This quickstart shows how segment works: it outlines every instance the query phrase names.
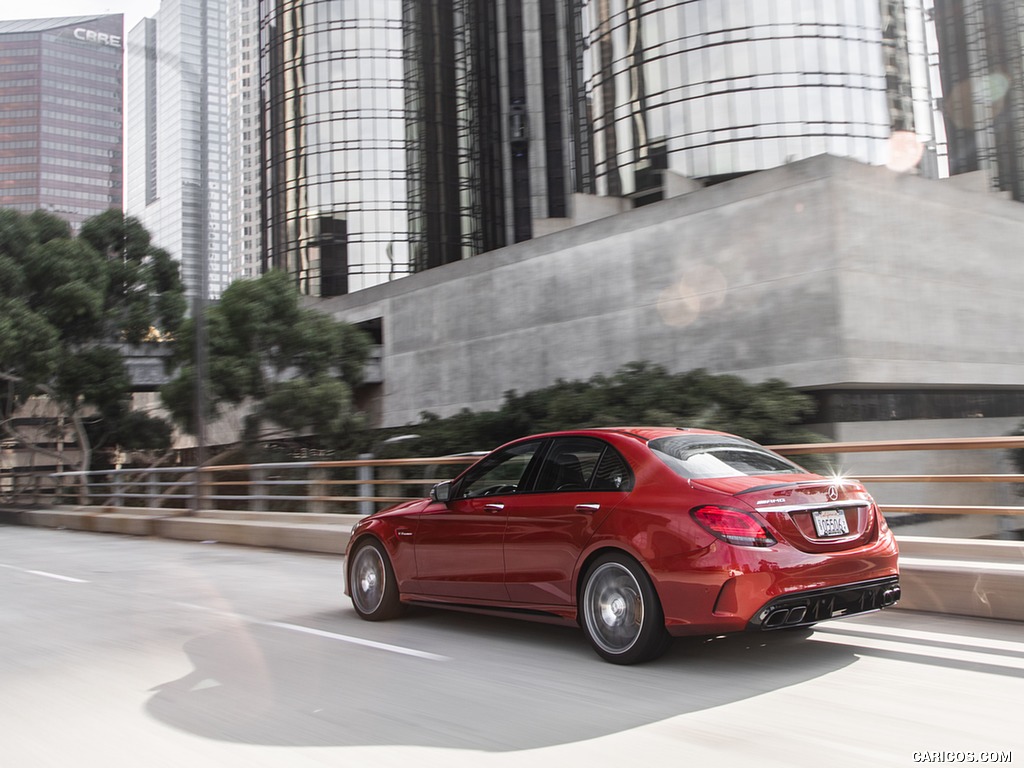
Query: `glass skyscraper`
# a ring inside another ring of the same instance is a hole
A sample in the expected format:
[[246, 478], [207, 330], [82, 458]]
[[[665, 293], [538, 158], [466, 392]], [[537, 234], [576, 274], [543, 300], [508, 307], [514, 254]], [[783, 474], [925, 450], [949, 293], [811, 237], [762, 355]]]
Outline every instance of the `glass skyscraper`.
[[258, 43], [259, 37], [258, 0], [228, 0], [228, 29], [227, 68], [228, 124], [229, 166], [228, 170], [230, 271], [233, 279], [258, 277], [262, 270], [262, 246], [261, 147], [260, 88]]
[[848, 157], [870, 164], [888, 164], [905, 146], [891, 142], [895, 134], [905, 135], [911, 143], [938, 153], [933, 117], [928, 108], [928, 72], [923, 28], [907, 26], [908, 10], [917, 11], [920, 2], [859, 0], [821, 3], [784, 0], [582, 0], [584, 86], [591, 115], [596, 193], [642, 197], [661, 169], [709, 183], [824, 153]]
[[943, 178], [949, 171], [933, 0], [457, 0], [260, 0], [260, 56], [265, 266], [286, 269], [305, 293], [326, 296], [342, 294], [570, 226], [596, 196], [639, 206], [666, 197], [670, 174], [703, 186], [823, 153]]
[[122, 208], [122, 144], [123, 16], [115, 14], [12, 21], [0, 21], [0, 207], [13, 208], [25, 213], [43, 209], [64, 218], [76, 229], [84, 220], [112, 208]]
[[265, 266], [289, 271], [304, 294], [328, 296], [349, 293], [409, 272], [410, 219], [402, 0], [261, 0], [260, 40], [262, 107]]
[[532, 237], [536, 219], [566, 216], [574, 181], [574, 133], [580, 121], [573, 82], [575, 78], [573, 4], [555, 0], [262, 0], [260, 42], [264, 147], [265, 266], [288, 270], [304, 293], [327, 296], [350, 292]]
[[140, 219], [152, 235], [154, 243], [179, 260], [188, 295], [197, 296], [205, 284], [207, 298], [217, 298], [230, 281], [228, 242], [229, 203], [228, 180], [229, 157], [226, 55], [227, 39], [227, 0], [164, 0], [155, 17], [143, 20], [127, 34], [127, 157], [126, 212]]
[[991, 188], [1011, 193], [1014, 200], [1024, 201], [1024, 6], [1017, 0], [935, 0], [934, 11], [940, 53], [939, 57], [943, 94], [943, 110], [950, 146], [951, 173], [982, 171], [988, 173]]

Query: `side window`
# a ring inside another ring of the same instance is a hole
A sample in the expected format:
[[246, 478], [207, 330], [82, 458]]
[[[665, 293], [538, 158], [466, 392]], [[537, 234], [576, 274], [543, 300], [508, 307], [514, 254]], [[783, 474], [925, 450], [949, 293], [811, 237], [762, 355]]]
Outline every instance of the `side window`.
[[630, 476], [624, 461], [614, 449], [599, 440], [588, 438], [556, 438], [542, 461], [534, 491], [547, 492], [590, 490], [629, 490], [625, 486]]
[[539, 440], [514, 446], [498, 453], [490, 455], [468, 473], [459, 485], [458, 498], [466, 498], [514, 493], [518, 491], [533, 457], [541, 444]]
[[633, 487], [633, 477], [626, 462], [616, 450], [608, 446], [602, 456], [597, 466], [592, 483], [592, 490], [619, 491], [631, 491]]

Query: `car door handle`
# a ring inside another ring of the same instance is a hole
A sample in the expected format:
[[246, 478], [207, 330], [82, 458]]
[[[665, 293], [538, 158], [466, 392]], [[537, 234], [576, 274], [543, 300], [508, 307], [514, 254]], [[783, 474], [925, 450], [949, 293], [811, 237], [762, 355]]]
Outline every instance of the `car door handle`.
[[484, 510], [491, 512], [498, 512], [503, 510], [505, 505], [502, 503], [492, 502], [484, 505]]
[[575, 509], [577, 512], [590, 513], [597, 512], [600, 508], [600, 504], [596, 503], [583, 503], [575, 505]]

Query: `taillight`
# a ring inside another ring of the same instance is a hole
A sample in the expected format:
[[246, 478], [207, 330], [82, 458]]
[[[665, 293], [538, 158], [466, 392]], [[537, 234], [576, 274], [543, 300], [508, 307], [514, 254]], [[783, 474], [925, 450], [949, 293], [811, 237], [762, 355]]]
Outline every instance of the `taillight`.
[[746, 512], [714, 506], [704, 506], [691, 511], [691, 515], [703, 528], [716, 537], [731, 544], [743, 546], [767, 547], [778, 543], [759, 522]]

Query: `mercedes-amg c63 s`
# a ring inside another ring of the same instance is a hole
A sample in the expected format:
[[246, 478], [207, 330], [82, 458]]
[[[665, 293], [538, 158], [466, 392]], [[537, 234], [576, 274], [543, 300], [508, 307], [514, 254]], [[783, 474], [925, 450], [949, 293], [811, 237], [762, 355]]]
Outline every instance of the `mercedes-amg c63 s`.
[[371, 514], [356, 525], [347, 551], [346, 591], [361, 618], [378, 621], [396, 616], [407, 603], [447, 606], [578, 624], [600, 657], [625, 665], [656, 658], [675, 636], [793, 628], [892, 606], [899, 598], [897, 544], [874, 500], [858, 481], [812, 474], [781, 456], [740, 437], [706, 430], [674, 428], [599, 428], [529, 436], [496, 449], [450, 481], [434, 486], [430, 496]]

